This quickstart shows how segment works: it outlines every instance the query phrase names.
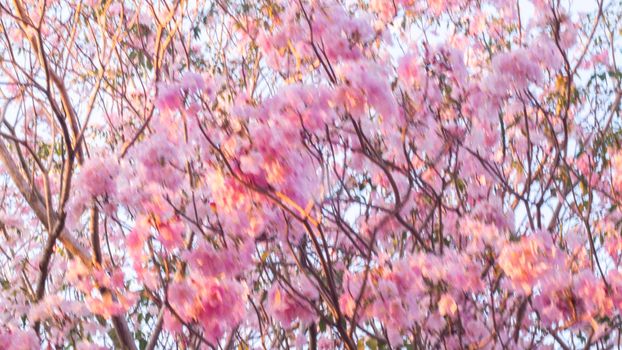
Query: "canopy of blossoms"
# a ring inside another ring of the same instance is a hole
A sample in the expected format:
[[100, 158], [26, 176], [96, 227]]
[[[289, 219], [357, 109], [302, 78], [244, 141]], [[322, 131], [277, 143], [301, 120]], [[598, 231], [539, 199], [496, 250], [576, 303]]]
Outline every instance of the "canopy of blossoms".
[[618, 349], [622, 335], [622, 146], [620, 46], [622, 3], [603, 0], [0, 0], [0, 349], [589, 349]]

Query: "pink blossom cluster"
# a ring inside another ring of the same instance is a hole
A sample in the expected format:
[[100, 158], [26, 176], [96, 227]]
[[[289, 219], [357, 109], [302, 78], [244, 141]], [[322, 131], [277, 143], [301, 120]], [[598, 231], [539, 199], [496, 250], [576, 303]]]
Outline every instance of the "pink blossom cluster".
[[[600, 2], [589, 17], [557, 1], [453, 0], [337, 1], [333, 0], [193, 2], [123, 1], [109, 2], [61, 0], [42, 5], [16, 0], [14, 5], [0, 5], [0, 20], [8, 49], [0, 46], [1, 68], [13, 85], [0, 98], [7, 106], [0, 137], [0, 349], [70, 348], [187, 349], [482, 349], [613, 348], [622, 333], [622, 127], [619, 122], [620, 79], [609, 13], [622, 14], [622, 8]], [[35, 67], [28, 75], [16, 51]]]

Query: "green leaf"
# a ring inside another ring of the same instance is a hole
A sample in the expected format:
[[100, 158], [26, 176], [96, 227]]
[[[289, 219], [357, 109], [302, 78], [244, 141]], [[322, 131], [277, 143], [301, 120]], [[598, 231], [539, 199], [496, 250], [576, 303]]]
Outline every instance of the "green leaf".
[[326, 323], [324, 319], [322, 317], [319, 322], [319, 326], [320, 332], [325, 332], [326, 330]]
[[367, 344], [368, 349], [373, 350], [378, 350], [378, 343], [376, 339], [371, 338], [366, 341], [366, 346]]

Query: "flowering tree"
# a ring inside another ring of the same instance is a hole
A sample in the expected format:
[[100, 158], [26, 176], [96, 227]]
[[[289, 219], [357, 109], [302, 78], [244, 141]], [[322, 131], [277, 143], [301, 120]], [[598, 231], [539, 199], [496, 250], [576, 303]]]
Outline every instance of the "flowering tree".
[[622, 4], [595, 0], [586, 8], [576, 8], [584, 1], [538, 0], [196, 0], [0, 0], [0, 348], [241, 349], [503, 349], [619, 347], [622, 334], [622, 126], [619, 113], [622, 73], [617, 65]]

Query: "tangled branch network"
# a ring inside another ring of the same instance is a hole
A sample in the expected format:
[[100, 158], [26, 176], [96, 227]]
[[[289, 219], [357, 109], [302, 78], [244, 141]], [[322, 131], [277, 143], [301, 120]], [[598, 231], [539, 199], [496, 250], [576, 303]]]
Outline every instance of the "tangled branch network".
[[622, 121], [620, 117], [622, 2], [615, 0], [0, 0], [0, 349], [301, 349], [387, 350], [392, 349], [620, 349], [622, 333]]

